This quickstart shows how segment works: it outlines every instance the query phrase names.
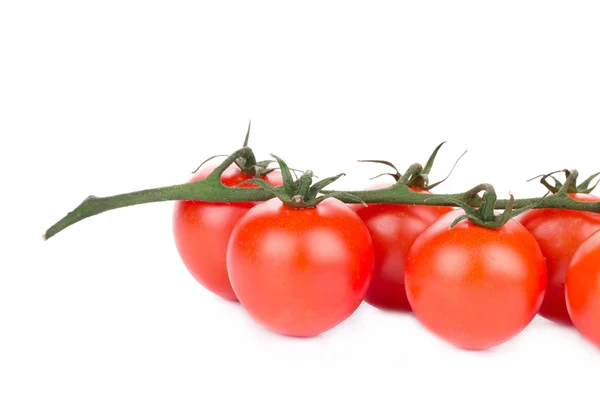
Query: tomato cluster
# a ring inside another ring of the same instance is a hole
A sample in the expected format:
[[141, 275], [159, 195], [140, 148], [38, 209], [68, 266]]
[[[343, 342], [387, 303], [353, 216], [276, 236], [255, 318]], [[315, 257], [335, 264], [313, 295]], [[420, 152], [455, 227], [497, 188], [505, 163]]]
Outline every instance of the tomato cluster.
[[[331, 197], [308, 207], [294, 207], [276, 197], [264, 202], [250, 203], [218, 203], [190, 200], [176, 202], [173, 221], [176, 246], [187, 269], [205, 287], [223, 298], [237, 300], [258, 323], [280, 334], [303, 337], [317, 335], [334, 327], [353, 313], [363, 300], [379, 308], [412, 313], [429, 331], [457, 347], [468, 349], [485, 349], [501, 344], [522, 331], [538, 312], [546, 318], [565, 324], [572, 323], [591, 341], [600, 347], [600, 215], [589, 212], [554, 209], [531, 209], [494, 230], [466, 219], [456, 221], [465, 212], [452, 207], [390, 204], [350, 205]], [[232, 164], [220, 176], [223, 185], [253, 187], [264, 185], [255, 177]], [[287, 184], [283, 175], [276, 169], [258, 177], [273, 187]], [[428, 194], [426, 180], [419, 176], [408, 183], [409, 190]], [[599, 201], [596, 196], [573, 192], [570, 197], [583, 201]], [[197, 172], [190, 181], [206, 178], [215, 167], [206, 167]]]

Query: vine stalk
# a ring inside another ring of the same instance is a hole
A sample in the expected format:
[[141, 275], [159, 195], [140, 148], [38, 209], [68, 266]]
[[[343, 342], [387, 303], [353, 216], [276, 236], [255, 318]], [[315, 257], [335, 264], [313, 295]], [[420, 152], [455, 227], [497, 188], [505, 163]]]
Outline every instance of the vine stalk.
[[[247, 202], [264, 201], [275, 197], [276, 193], [260, 188], [250, 188], [228, 187], [221, 184], [220, 177], [224, 170], [238, 160], [252, 154], [250, 148], [244, 147], [229, 155], [207, 178], [194, 182], [145, 190], [105, 197], [89, 196], [78, 206], [46, 231], [43, 238], [48, 239], [70, 226], [82, 220], [109, 210], [147, 203], [178, 200], [198, 200], [212, 202]], [[494, 191], [490, 184], [481, 184], [462, 193], [450, 194], [435, 194], [411, 191], [403, 180], [385, 188], [367, 191], [323, 192], [323, 194], [338, 198], [349, 203], [358, 203], [360, 199], [365, 203], [381, 203], [436, 206], [455, 206], [460, 202], [476, 209], [484, 204], [480, 192], [490, 195]], [[568, 196], [565, 185], [565, 190], [540, 198], [515, 199], [511, 207], [516, 210], [527, 208], [555, 208], [600, 213], [600, 202], [583, 202], [575, 200]], [[506, 209], [512, 200], [500, 199], [493, 202], [494, 209]], [[577, 171], [570, 171], [573, 180], [577, 175]], [[490, 206], [488, 201], [486, 207]]]

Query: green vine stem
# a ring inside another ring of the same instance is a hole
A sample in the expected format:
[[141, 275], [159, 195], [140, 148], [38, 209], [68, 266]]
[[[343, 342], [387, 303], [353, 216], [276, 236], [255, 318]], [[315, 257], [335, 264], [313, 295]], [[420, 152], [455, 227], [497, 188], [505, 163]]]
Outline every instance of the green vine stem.
[[[250, 147], [243, 147], [230, 155], [205, 179], [194, 182], [133, 192], [107, 197], [89, 196], [78, 206], [46, 231], [42, 238], [48, 239], [70, 226], [89, 217], [111, 210], [146, 203], [179, 200], [196, 200], [227, 203], [232, 202], [264, 201], [275, 197], [278, 190], [284, 191], [283, 187], [267, 190], [263, 188], [251, 188], [225, 187], [220, 180], [220, 176], [228, 166], [251, 153]], [[382, 203], [439, 206], [455, 206], [461, 203], [476, 209], [484, 204], [483, 197], [494, 192], [490, 184], [481, 184], [465, 192], [454, 194], [437, 194], [413, 192], [404, 182], [400, 181], [386, 188], [366, 191], [321, 191], [323, 195], [337, 198], [348, 203]], [[555, 208], [600, 213], [600, 202], [583, 202], [575, 200], [568, 196], [567, 189], [571, 183], [578, 175], [576, 170], [571, 170], [562, 190], [541, 198], [536, 198], [496, 200], [493, 204], [493, 209], [505, 209], [510, 208], [516, 211], [526, 208]], [[485, 207], [491, 207], [489, 201]]]

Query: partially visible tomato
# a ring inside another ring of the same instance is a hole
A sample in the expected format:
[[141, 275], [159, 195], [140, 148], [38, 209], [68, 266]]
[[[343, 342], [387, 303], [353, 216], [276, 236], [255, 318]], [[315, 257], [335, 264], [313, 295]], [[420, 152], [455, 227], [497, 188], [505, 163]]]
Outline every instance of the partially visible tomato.
[[[404, 282], [404, 273], [406, 258], [410, 248], [417, 236], [442, 215], [451, 211], [452, 207], [422, 206], [387, 204], [371, 204], [366, 207], [358, 204], [354, 209], [365, 223], [372, 237], [375, 257], [375, 268], [372, 282], [365, 298], [366, 302], [379, 308], [407, 311], [411, 310], [406, 294]], [[429, 193], [424, 190], [415, 188], [410, 189], [416, 192]]]
[[547, 278], [543, 255], [533, 236], [519, 223], [512, 220], [502, 227], [494, 230], [478, 226], [466, 219], [449, 230], [450, 225], [459, 214], [453, 212], [441, 217], [417, 237], [408, 254], [405, 271], [405, 283], [409, 302], [416, 317], [430, 331], [458, 347], [468, 349], [486, 349], [500, 344], [510, 339], [526, 327], [535, 315], [543, 299]]
[[580, 333], [597, 346], [600, 347], [600, 231], [598, 231], [582, 243], [575, 253], [572, 259], [567, 272], [565, 288], [566, 300], [567, 308], [573, 323]]
[[[227, 272], [226, 261], [226, 255], [227, 247], [231, 233], [236, 224], [256, 203], [214, 203], [199, 201], [177, 201], [174, 208], [173, 221], [174, 238], [178, 252], [185, 266], [198, 282], [214, 293], [226, 299], [236, 300]], [[235, 186], [253, 177], [242, 172], [236, 165], [230, 165], [221, 176], [221, 182], [227, 186]], [[274, 186], [278, 186], [282, 184], [281, 174], [277, 171], [273, 171], [262, 178]], [[201, 168], [188, 182], [196, 181], [206, 177], [213, 171], [216, 166]], [[246, 187], [255, 185], [242, 185]]]
[[317, 335], [334, 327], [351, 315], [362, 302], [373, 273], [373, 249], [369, 232], [359, 217], [343, 202], [332, 198], [323, 201], [313, 208], [295, 209], [283, 204], [279, 199], [272, 199], [251, 209], [238, 223], [232, 233], [227, 254], [228, 272], [234, 291], [242, 305], [257, 322], [272, 330], [285, 335], [306, 337]]
[[[537, 241], [546, 259], [548, 274], [548, 284], [545, 298], [539, 312], [544, 317], [559, 323], [572, 324], [566, 307], [564, 286], [568, 267], [573, 255], [582, 242], [594, 232], [600, 229], [600, 215], [594, 213], [559, 209], [536, 209], [527, 212], [517, 218], [533, 235]], [[588, 194], [570, 194], [570, 197], [580, 201], [600, 201], [598, 197]]]

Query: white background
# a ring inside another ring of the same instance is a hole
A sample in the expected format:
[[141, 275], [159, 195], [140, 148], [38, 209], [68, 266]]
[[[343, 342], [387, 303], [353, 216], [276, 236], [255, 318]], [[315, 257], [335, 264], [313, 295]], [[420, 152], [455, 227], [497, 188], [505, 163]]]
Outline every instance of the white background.
[[441, 178], [458, 155], [468, 148], [452, 179], [438, 191], [458, 191], [488, 180], [503, 195], [529, 196], [545, 193], [539, 185], [524, 180], [540, 173], [567, 167], [587, 175], [599, 170], [598, 147], [600, 127], [600, 9], [597, 2], [518, 1], [318, 2], [38, 1], [4, 1], [0, 3], [0, 157], [1, 168], [0, 289], [0, 399], [142, 399], [299, 398], [499, 398], [558, 398], [597, 399], [600, 353], [574, 331], [537, 318], [517, 339], [486, 352], [457, 351], [433, 337], [409, 315], [382, 312], [364, 304], [349, 320], [318, 338], [303, 340], [280, 337], [254, 324], [238, 305], [222, 301], [199, 286], [180, 263], [171, 234], [171, 202], [112, 211], [77, 224], [44, 243], [42, 232], [90, 194], [105, 195], [181, 182], [198, 163], [210, 155], [233, 151], [241, 145], [249, 117], [254, 122], [251, 143], [261, 157], [275, 152], [297, 168], [313, 168], [319, 176], [348, 172], [338, 187], [359, 188], [383, 168], [356, 164], [358, 158], [384, 158], [403, 166], [425, 160], [436, 143], [448, 140], [433, 175]]

